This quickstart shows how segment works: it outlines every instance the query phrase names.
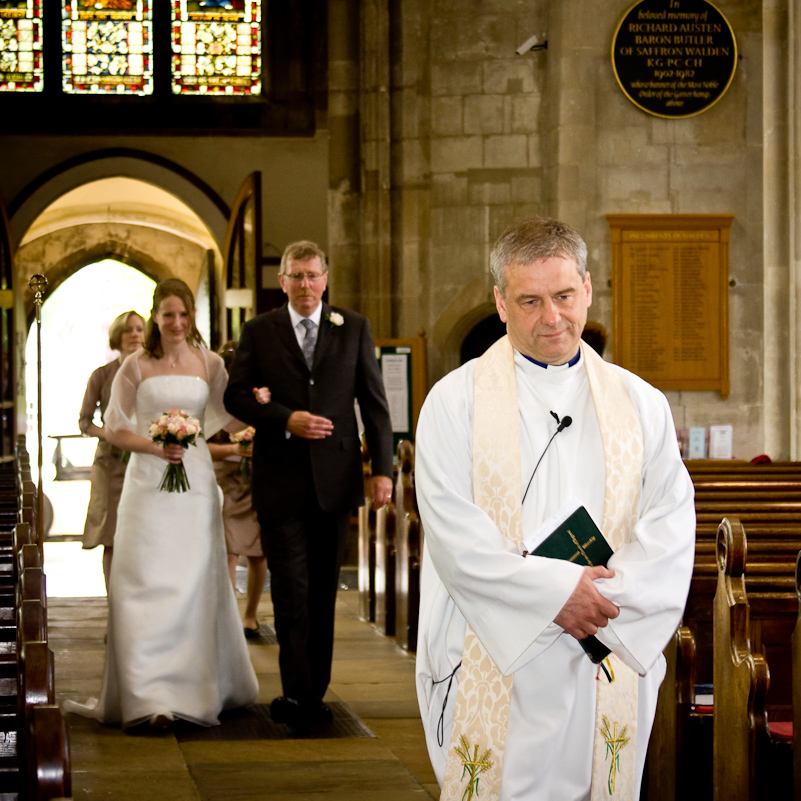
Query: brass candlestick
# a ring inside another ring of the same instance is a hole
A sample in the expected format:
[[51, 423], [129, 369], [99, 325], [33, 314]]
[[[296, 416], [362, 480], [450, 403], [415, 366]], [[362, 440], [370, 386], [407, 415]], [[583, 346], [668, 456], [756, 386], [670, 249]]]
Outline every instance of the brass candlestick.
[[36, 315], [37, 337], [37, 425], [38, 447], [38, 476], [36, 528], [39, 547], [43, 549], [44, 532], [43, 528], [44, 520], [44, 500], [42, 475], [43, 469], [43, 438], [42, 415], [42, 353], [41, 330], [41, 309], [44, 293], [48, 282], [45, 276], [36, 274], [29, 280], [29, 287], [34, 295], [34, 303]]

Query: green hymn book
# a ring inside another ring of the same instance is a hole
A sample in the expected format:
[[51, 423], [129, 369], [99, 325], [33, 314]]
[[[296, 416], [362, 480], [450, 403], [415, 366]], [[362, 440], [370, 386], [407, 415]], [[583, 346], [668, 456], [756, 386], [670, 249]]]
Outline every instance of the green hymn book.
[[[538, 545], [525, 553], [542, 557], [566, 560], [584, 566], [605, 566], [614, 552], [583, 505], [573, 500], [544, 522], [528, 539], [535, 541], [545, 531], [552, 529], [551, 533]], [[593, 663], [599, 664], [611, 651], [593, 635], [578, 641]]]

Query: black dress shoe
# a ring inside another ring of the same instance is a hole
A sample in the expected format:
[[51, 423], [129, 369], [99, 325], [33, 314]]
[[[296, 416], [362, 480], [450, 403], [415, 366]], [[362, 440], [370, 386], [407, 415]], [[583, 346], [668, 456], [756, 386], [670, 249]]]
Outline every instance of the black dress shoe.
[[333, 723], [333, 713], [329, 706], [322, 701], [318, 701], [310, 706], [310, 716], [314, 723]]
[[305, 723], [305, 710], [298, 701], [284, 696], [276, 697], [271, 703], [270, 708], [270, 715], [273, 721], [280, 724], [285, 724], [293, 728], [297, 728]]
[[258, 628], [252, 629], [254, 628], [245, 627], [243, 628], [245, 638], [247, 639], [260, 638], [260, 629]]

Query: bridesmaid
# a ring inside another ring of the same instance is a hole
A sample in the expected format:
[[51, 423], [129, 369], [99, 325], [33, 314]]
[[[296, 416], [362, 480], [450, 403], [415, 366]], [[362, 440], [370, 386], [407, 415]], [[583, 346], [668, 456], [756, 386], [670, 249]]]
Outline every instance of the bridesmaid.
[[[267, 561], [261, 546], [261, 531], [252, 502], [252, 479], [241, 474], [242, 459], [252, 457], [252, 443], [244, 450], [240, 444], [231, 442], [221, 431], [209, 444], [217, 481], [223, 493], [223, 518], [231, 582], [236, 592], [235, 571], [239, 556], [244, 555], [248, 560], [246, 604], [243, 620], [244, 635], [248, 638], [259, 637], [257, 613], [267, 574]], [[232, 341], [225, 344], [219, 351], [225, 363], [226, 370], [230, 370], [238, 342]], [[265, 387], [262, 391], [269, 399], [269, 392]]]
[[[127, 311], [117, 317], [109, 327], [109, 344], [111, 349], [120, 352], [119, 357], [97, 369], [91, 374], [82, 403], [79, 419], [79, 427], [82, 434], [99, 439], [91, 471], [91, 491], [83, 535], [83, 549], [93, 549], [99, 545], [103, 546], [103, 570], [107, 593], [111, 566], [119, 500], [126, 468], [122, 451], [107, 441], [103, 420], [110, 396], [112, 383], [124, 359], [141, 348], [144, 340], [144, 319], [134, 311]], [[95, 425], [94, 416], [99, 408], [101, 426]]]

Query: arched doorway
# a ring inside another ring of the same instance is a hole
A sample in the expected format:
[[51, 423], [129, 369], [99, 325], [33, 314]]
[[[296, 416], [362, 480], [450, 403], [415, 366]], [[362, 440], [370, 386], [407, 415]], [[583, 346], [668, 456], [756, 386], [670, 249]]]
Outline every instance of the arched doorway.
[[506, 333], [506, 325], [501, 321], [499, 315], [495, 313], [478, 322], [465, 336], [460, 347], [460, 365], [480, 356], [495, 342]]
[[[65, 474], [63, 479], [57, 478], [53, 458], [59, 441], [65, 458], [76, 467], [91, 465], [97, 440], [79, 437], [78, 417], [88, 378], [93, 370], [119, 356], [108, 346], [108, 326], [118, 314], [133, 309], [147, 319], [155, 282], [139, 270], [114, 260], [107, 259], [86, 266], [64, 281], [46, 297], [42, 307], [43, 490], [52, 503], [54, 514], [50, 531], [50, 536], [69, 537], [82, 533], [89, 492], [89, 481], [78, 472]], [[27, 341], [25, 382], [28, 389], [26, 401], [28, 450], [32, 454], [37, 453], [37, 332], [32, 324]]]

